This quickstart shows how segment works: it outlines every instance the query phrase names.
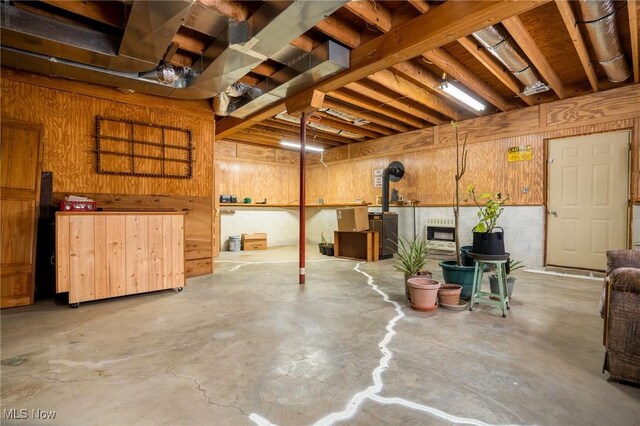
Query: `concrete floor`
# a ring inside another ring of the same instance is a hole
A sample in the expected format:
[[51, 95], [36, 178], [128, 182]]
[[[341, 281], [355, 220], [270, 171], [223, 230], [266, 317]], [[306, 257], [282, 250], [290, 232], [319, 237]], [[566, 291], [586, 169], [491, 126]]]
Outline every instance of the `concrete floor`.
[[[1, 402], [4, 424], [36, 423], [33, 410], [56, 411], [55, 424], [214, 424], [218, 425], [275, 424], [283, 425], [330, 424], [451, 424], [640, 425], [640, 388], [614, 382], [601, 373], [603, 350], [601, 343], [602, 322], [597, 313], [601, 281], [518, 272], [511, 313], [503, 320], [497, 308], [481, 304], [476, 311], [420, 313], [406, 307], [402, 276], [393, 270], [392, 261], [361, 263], [324, 257], [310, 247], [306, 287], [297, 286], [296, 247], [281, 247], [262, 252], [222, 253], [216, 265], [216, 275], [191, 279], [183, 292], [168, 291], [83, 304], [75, 310], [48, 300], [29, 307], [2, 311]], [[24, 412], [27, 420], [6, 420], [10, 408], [19, 418]], [[442, 276], [436, 262], [431, 263], [436, 279]]]

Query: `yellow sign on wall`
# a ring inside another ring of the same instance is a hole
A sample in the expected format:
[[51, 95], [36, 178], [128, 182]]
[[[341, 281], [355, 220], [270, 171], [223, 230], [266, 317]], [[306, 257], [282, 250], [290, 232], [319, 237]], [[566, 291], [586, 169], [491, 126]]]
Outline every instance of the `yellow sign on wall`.
[[508, 162], [527, 161], [532, 160], [532, 152], [531, 145], [522, 145], [524, 146], [508, 147], [507, 158]]

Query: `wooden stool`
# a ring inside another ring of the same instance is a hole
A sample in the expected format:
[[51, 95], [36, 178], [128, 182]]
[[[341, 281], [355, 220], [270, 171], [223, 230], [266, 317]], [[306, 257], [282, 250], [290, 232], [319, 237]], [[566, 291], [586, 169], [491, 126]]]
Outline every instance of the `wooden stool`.
[[[472, 312], [476, 299], [484, 301], [494, 305], [500, 306], [502, 310], [502, 318], [506, 317], [505, 309], [510, 310], [507, 292], [506, 265], [510, 256], [509, 252], [502, 255], [487, 255], [468, 252], [468, 255], [476, 261], [475, 265], [473, 285], [472, 290], [469, 310]], [[481, 287], [484, 272], [488, 265], [495, 265], [495, 273], [497, 277], [499, 290], [499, 294], [495, 294], [490, 292], [481, 291]], [[500, 298], [497, 300], [491, 299], [491, 295]], [[480, 299], [481, 296], [489, 296], [486, 298]]]

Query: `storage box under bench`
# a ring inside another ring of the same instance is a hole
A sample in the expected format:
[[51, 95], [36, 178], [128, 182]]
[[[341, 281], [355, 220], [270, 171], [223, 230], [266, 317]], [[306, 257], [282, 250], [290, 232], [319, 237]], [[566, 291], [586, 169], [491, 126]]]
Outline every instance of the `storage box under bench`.
[[267, 233], [248, 233], [246, 234], [242, 234], [241, 241], [242, 246], [242, 250], [246, 251], [257, 250], [267, 250]]

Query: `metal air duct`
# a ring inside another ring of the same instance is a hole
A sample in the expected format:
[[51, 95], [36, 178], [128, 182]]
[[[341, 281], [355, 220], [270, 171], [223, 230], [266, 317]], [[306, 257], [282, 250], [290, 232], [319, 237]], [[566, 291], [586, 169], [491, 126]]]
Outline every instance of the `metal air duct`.
[[614, 3], [610, 0], [599, 1], [585, 0], [580, 0], [579, 3], [582, 13], [583, 23], [585, 27], [595, 54], [596, 60], [602, 67], [611, 82], [623, 82], [629, 77], [631, 73], [621, 48], [616, 25], [616, 16]]
[[153, 69], [159, 65], [168, 46], [195, 0], [171, 0], [162, 2], [162, 8], [150, 2], [133, 2], [121, 44], [112, 36], [90, 29], [78, 27], [19, 9], [6, 3], [2, 4], [1, 36], [3, 45], [25, 51], [29, 51], [102, 68], [127, 72], [144, 72]]
[[528, 61], [520, 55], [508, 38], [504, 36], [500, 30], [494, 26], [489, 26], [473, 33], [473, 36], [495, 57], [525, 86], [523, 93], [529, 95], [549, 90], [549, 87], [543, 83], [532, 68]]

